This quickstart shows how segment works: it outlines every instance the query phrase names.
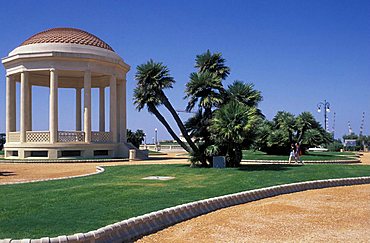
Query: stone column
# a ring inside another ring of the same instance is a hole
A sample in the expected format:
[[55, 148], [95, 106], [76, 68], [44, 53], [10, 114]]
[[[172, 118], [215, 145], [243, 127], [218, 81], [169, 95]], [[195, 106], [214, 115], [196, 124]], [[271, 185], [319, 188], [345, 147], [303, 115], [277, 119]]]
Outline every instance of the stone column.
[[11, 79], [10, 86], [11, 84], [10, 89], [11, 94], [10, 101], [10, 132], [15, 132], [16, 130], [17, 113], [16, 110], [17, 110], [16, 105], [17, 101], [16, 90], [16, 79], [15, 81], [13, 77]]
[[110, 78], [110, 131], [112, 134], [113, 139], [113, 143], [117, 143], [117, 86], [116, 78], [113, 74]]
[[81, 131], [81, 88], [76, 88], [76, 131]]
[[127, 142], [127, 136], [126, 111], [126, 80], [124, 79], [123, 78], [122, 83], [120, 89], [120, 115], [119, 119], [120, 125], [120, 142]]
[[32, 131], [32, 86], [30, 82], [28, 84], [27, 96], [28, 100], [27, 103], [28, 117], [27, 126], [26, 130], [28, 131]]
[[49, 110], [50, 108], [49, 115], [49, 121], [50, 139], [50, 143], [54, 143], [58, 142], [58, 75], [56, 70], [51, 68], [50, 73], [50, 101]]
[[105, 87], [100, 87], [99, 90], [99, 130], [100, 132], [104, 132], [105, 130]]
[[26, 142], [26, 133], [28, 117], [27, 101], [28, 99], [27, 95], [28, 85], [28, 72], [24, 72], [26, 71], [22, 72], [21, 73], [21, 88], [20, 107], [20, 142], [22, 143]]
[[121, 86], [122, 88], [121, 80], [117, 80], [117, 98], [116, 102], [117, 104], [117, 113], [116, 117], [117, 121], [117, 141], [120, 142], [121, 136], [121, 131], [120, 126], [121, 124], [119, 118], [120, 120], [121, 102]]
[[84, 125], [85, 141], [86, 143], [90, 143], [91, 141], [91, 71], [87, 70], [89, 71], [85, 71], [84, 76]]
[[15, 82], [12, 77], [9, 75], [7, 76], [6, 77], [6, 138], [9, 139], [9, 132], [15, 132], [16, 122], [15, 116], [16, 112], [15, 99], [16, 94], [15, 90], [16, 86], [15, 87]]

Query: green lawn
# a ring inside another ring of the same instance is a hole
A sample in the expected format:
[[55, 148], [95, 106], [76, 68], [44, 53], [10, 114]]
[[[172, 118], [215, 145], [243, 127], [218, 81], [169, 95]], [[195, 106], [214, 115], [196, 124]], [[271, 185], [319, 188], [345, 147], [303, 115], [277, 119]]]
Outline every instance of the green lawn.
[[[344, 153], [338, 152], [310, 152], [305, 155], [301, 156], [302, 161], [324, 160], [343, 160], [354, 159], [355, 153], [349, 152], [342, 152]], [[289, 155], [267, 155], [266, 153], [259, 151], [258, 151], [247, 150], [243, 151], [243, 160], [284, 160], [288, 161], [289, 157]]]
[[[320, 179], [365, 176], [370, 176], [370, 166], [336, 165], [310, 165], [300, 166], [278, 165], [250, 165], [239, 168], [217, 169], [191, 168], [187, 165], [142, 165], [140, 166], [129, 166], [107, 167], [105, 173], [88, 177], [64, 180], [0, 186], [0, 239], [7, 238], [36, 238], [48, 236], [66, 235], [79, 232], [85, 232], [135, 216], [188, 202], [252, 189], [287, 183]], [[175, 180], [165, 181], [142, 180], [141, 178], [152, 175], [175, 176]]]
[[165, 155], [167, 154], [159, 151], [157, 151], [149, 150], [148, 153], [150, 155]]

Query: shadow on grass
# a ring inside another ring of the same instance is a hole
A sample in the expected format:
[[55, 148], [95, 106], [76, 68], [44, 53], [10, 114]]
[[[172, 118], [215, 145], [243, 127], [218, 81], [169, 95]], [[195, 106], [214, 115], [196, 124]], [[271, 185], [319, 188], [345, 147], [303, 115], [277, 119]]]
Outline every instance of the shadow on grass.
[[148, 157], [150, 158], [146, 159], [147, 161], [160, 160], [171, 160], [175, 159], [180, 160], [186, 160], [187, 158], [171, 157]]
[[262, 165], [243, 165], [238, 168], [238, 170], [247, 171], [283, 171], [290, 170], [295, 167], [297, 167], [297, 165], [277, 165], [279, 164], [269, 165], [264, 164]]
[[[241, 165], [240, 167], [236, 168], [224, 168], [227, 169], [233, 169], [243, 171], [285, 171], [293, 169], [295, 167], [301, 166], [303, 165], [294, 164], [296, 165], [276, 164], [254, 164], [250, 165]], [[192, 169], [210, 169], [221, 170], [223, 169], [208, 167], [192, 167]], [[177, 164], [179, 165], [171, 165], [171, 166], [184, 168], [185, 167], [189, 168], [189, 165], [181, 164]]]

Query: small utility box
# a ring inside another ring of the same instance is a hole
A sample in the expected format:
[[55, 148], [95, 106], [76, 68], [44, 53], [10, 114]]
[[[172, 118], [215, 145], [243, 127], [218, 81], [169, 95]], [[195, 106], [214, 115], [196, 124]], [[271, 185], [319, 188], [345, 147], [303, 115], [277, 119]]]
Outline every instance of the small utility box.
[[130, 149], [129, 152], [129, 160], [135, 160], [136, 158], [136, 150], [134, 149]]
[[225, 156], [214, 156], [213, 159], [213, 168], [224, 168], [226, 167], [226, 163]]

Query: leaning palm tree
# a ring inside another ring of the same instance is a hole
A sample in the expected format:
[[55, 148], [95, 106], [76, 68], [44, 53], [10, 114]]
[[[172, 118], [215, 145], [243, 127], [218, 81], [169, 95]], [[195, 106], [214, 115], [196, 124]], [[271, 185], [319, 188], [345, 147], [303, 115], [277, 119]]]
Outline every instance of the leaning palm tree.
[[255, 130], [256, 124], [260, 119], [258, 115], [255, 107], [248, 107], [236, 101], [231, 101], [223, 106], [215, 112], [215, 114], [211, 122], [210, 128], [213, 140], [215, 141], [218, 146], [226, 148], [226, 154], [228, 166], [235, 167], [239, 166], [242, 158], [242, 151], [243, 145], [245, 141], [248, 137], [253, 135], [253, 131]]
[[134, 90], [134, 104], [136, 105], [136, 109], [140, 111], [146, 106], [148, 110], [148, 112], [154, 114], [160, 122], [164, 125], [166, 129], [170, 134], [179, 144], [181, 146], [187, 151], [189, 152], [191, 151], [189, 147], [183, 142], [180, 139], [173, 130], [166, 120], [161, 114], [157, 108], [158, 107], [160, 103], [160, 101], [154, 94], [150, 96], [150, 92], [145, 90], [141, 87], [137, 86]]
[[[165, 127], [171, 135], [186, 151], [191, 152], [198, 149], [190, 138], [182, 122], [177, 113], [163, 91], [165, 89], [172, 88], [172, 84], [176, 81], [170, 75], [167, 67], [161, 63], [157, 63], [150, 59], [147, 63], [138, 66], [135, 78], [137, 81], [137, 86], [134, 91], [134, 103], [139, 111], [147, 106], [149, 112], [154, 114], [157, 118]], [[157, 107], [162, 104], [169, 110], [189, 146], [182, 142], [158, 110]]]

